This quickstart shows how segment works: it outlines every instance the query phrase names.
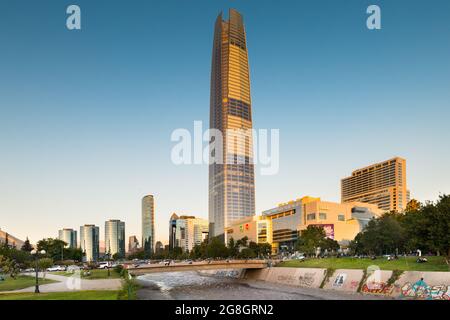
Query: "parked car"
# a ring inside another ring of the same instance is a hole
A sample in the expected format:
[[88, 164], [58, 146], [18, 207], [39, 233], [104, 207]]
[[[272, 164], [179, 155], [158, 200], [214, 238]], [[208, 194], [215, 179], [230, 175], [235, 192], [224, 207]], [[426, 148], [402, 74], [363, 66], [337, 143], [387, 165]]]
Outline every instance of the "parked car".
[[62, 266], [56, 265], [57, 266], [53, 266], [46, 269], [49, 272], [55, 272], [62, 271], [66, 271], [66, 268]]
[[103, 262], [99, 264], [98, 269], [106, 269], [111, 267], [110, 263], [107, 262]]

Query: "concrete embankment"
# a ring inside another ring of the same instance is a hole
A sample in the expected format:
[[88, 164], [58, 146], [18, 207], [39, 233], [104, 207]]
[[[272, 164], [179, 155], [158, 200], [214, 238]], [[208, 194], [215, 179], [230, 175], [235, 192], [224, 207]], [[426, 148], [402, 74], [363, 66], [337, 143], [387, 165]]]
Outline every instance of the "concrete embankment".
[[276, 267], [256, 270], [247, 270], [243, 277], [250, 280], [256, 280], [305, 288], [317, 288], [321, 287], [325, 290], [331, 290], [349, 293], [356, 293], [385, 296], [386, 298], [413, 299], [440, 300], [450, 300], [450, 272], [425, 272], [407, 271], [402, 273], [384, 270], [380, 270], [338, 269], [333, 271], [319, 268], [300, 268]]

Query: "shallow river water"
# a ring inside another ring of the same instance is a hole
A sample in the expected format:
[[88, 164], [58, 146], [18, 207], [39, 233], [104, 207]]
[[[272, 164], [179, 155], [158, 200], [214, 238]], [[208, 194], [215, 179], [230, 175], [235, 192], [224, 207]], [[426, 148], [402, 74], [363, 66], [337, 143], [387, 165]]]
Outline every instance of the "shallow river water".
[[194, 271], [189, 272], [182, 272], [160, 273], [149, 274], [138, 277], [138, 281], [143, 287], [138, 293], [138, 298], [150, 300], [159, 299], [184, 300], [307, 300], [330, 299], [366, 299], [371, 298], [358, 295], [353, 295], [334, 292], [328, 292], [321, 289], [307, 289], [267, 283], [258, 281], [252, 281], [242, 280], [230, 277], [219, 277], [202, 274]]

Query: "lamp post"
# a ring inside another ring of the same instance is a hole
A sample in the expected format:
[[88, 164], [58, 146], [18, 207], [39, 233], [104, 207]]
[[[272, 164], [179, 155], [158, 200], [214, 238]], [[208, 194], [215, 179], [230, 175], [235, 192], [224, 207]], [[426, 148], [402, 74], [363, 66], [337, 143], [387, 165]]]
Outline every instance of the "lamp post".
[[39, 253], [43, 255], [47, 253], [46, 252], [45, 250], [41, 250], [40, 253], [37, 249], [33, 249], [31, 252], [31, 254], [35, 256], [35, 279], [36, 283], [35, 284], [35, 293], [40, 293], [39, 288], [38, 271], [38, 259]]

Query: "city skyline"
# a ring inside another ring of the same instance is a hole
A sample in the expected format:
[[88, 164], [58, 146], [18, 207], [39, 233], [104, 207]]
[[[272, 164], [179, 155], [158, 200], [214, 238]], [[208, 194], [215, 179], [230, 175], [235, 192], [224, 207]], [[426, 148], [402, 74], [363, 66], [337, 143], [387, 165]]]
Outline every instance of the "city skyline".
[[[162, 3], [155, 7], [142, 3], [138, 9], [111, 4], [112, 15], [139, 15], [134, 20], [126, 19], [110, 26], [100, 6], [80, 0], [84, 11], [89, 13], [85, 28], [78, 34], [69, 34], [58, 26], [62, 17], [56, 9], [44, 4], [27, 4], [30, 13], [24, 12], [19, 1], [1, 9], [8, 13], [0, 24], [0, 34], [5, 40], [5, 56], [0, 61], [3, 76], [0, 76], [0, 107], [4, 116], [0, 120], [1, 149], [6, 153], [1, 159], [0, 206], [0, 228], [23, 240], [28, 236], [33, 243], [47, 236], [57, 238], [57, 231], [63, 228], [77, 229], [87, 223], [102, 226], [107, 219], [119, 219], [127, 223], [127, 236], [134, 235], [141, 239], [141, 198], [149, 193], [155, 196], [156, 241], [168, 242], [167, 226], [172, 213], [208, 218], [208, 166], [175, 166], [170, 161], [170, 132], [179, 127], [191, 128], [194, 119], [208, 123], [210, 59], [214, 20], [219, 11], [233, 6], [245, 16], [251, 64], [253, 104], [256, 110], [254, 122], [261, 128], [281, 128], [281, 163], [279, 175], [266, 177], [256, 176], [256, 215], [280, 202], [306, 195], [314, 195], [330, 201], [340, 202], [340, 180], [355, 169], [398, 156], [408, 160], [408, 184], [413, 198], [423, 201], [437, 199], [439, 193], [450, 193], [450, 173], [446, 165], [450, 160], [450, 152], [446, 146], [450, 137], [445, 123], [449, 116], [449, 46], [441, 30], [448, 25], [439, 10], [450, 9], [447, 2], [428, 8], [407, 2], [382, 3], [384, 27], [378, 35], [365, 29], [365, 6], [330, 4], [325, 9], [309, 2], [274, 8], [266, 1], [259, 2], [257, 8], [253, 3], [220, 1], [205, 6], [197, 13], [196, 4]], [[142, 39], [152, 39], [167, 48], [161, 54], [159, 46], [142, 43]], [[418, 19], [422, 14], [435, 16], [426, 25]], [[180, 57], [178, 45], [185, 49], [186, 58]], [[420, 66], [414, 62], [424, 57], [429, 57]], [[28, 23], [41, 26], [35, 30], [26, 27]], [[268, 25], [265, 18], [270, 15], [275, 22]], [[45, 19], [49, 25], [40, 25], [36, 19]], [[186, 27], [181, 31], [174, 27], [177, 23]], [[283, 59], [272, 59], [283, 51]], [[410, 10], [401, 12], [405, 3]], [[195, 40], [187, 36], [196, 32]]]

